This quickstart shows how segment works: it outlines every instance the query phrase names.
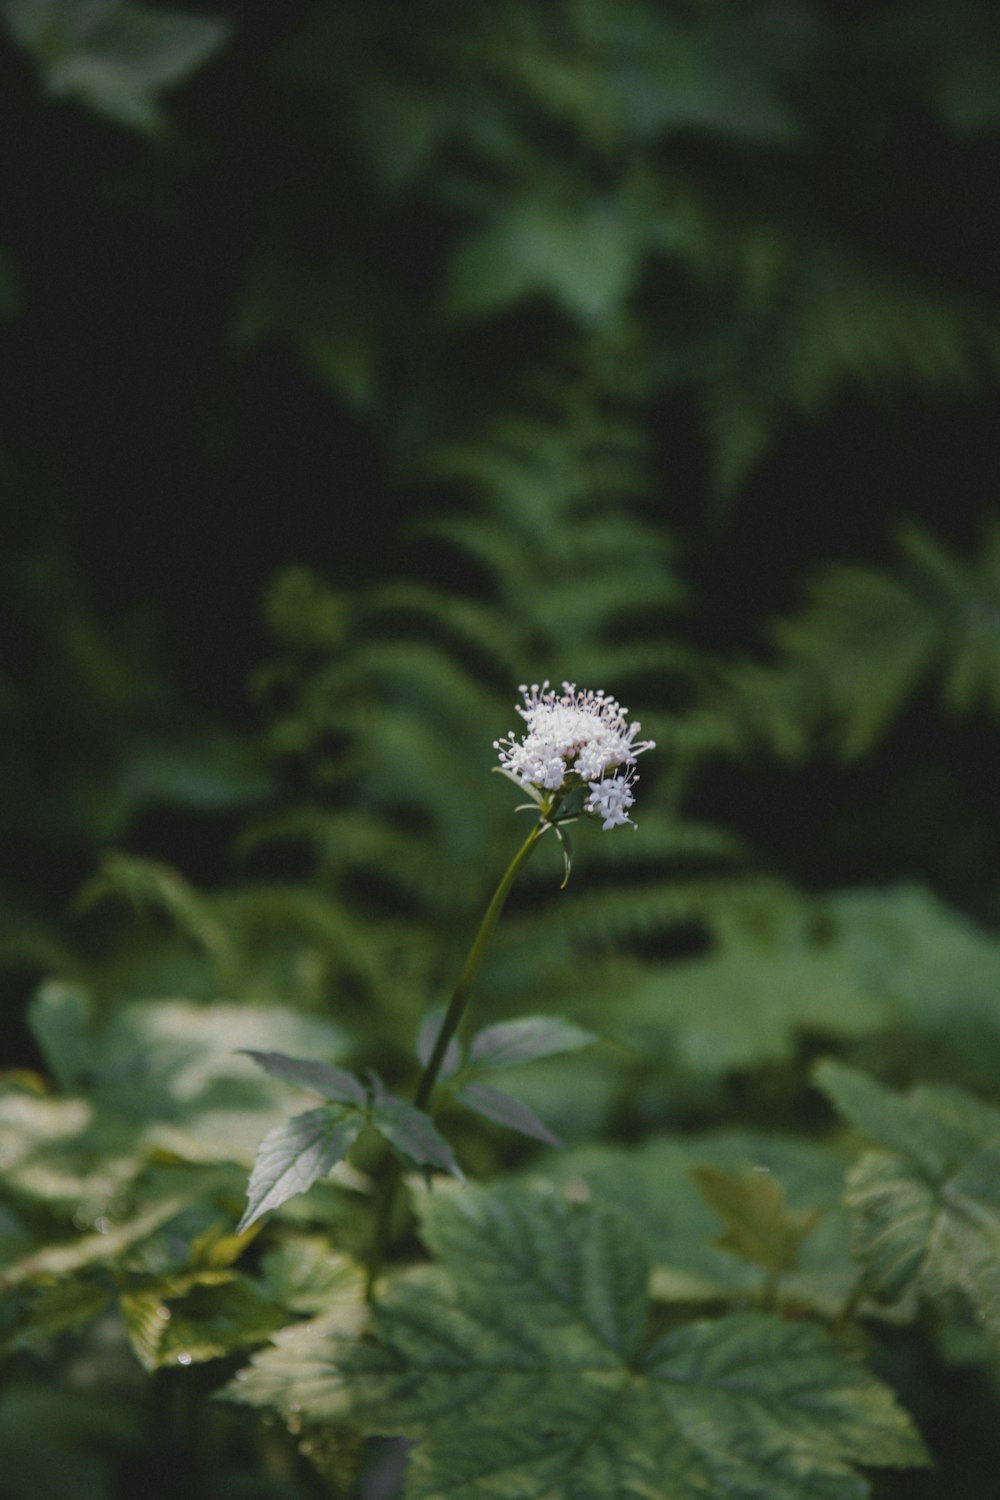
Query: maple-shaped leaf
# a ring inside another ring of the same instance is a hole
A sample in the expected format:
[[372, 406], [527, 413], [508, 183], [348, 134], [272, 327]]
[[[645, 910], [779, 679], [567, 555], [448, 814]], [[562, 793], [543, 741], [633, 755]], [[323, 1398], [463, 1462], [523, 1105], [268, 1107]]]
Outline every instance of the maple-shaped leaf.
[[764, 1171], [753, 1171], [741, 1176], [711, 1165], [700, 1164], [692, 1168], [692, 1175], [699, 1190], [726, 1227], [726, 1232], [715, 1241], [719, 1246], [777, 1276], [797, 1268], [802, 1242], [817, 1222], [818, 1212], [812, 1209], [790, 1210], [781, 1184]]
[[406, 1500], [563, 1500], [858, 1500], [870, 1492], [854, 1465], [907, 1466], [924, 1462], [923, 1446], [891, 1394], [861, 1363], [816, 1326], [752, 1312], [690, 1323], [655, 1341], [649, 1338], [646, 1252], [641, 1229], [625, 1216], [568, 1202], [557, 1194], [517, 1186], [427, 1195], [421, 1205], [424, 1238], [438, 1264], [397, 1277], [362, 1337], [303, 1338], [301, 1372], [282, 1336], [278, 1349], [261, 1353], [229, 1396], [281, 1405], [292, 1390], [305, 1418], [358, 1422], [368, 1433], [416, 1438], [403, 1493]]

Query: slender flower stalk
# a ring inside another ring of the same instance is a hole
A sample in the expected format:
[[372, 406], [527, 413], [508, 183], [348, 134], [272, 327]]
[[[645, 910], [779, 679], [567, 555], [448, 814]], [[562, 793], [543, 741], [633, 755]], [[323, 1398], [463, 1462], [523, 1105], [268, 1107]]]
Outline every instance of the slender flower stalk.
[[[516, 878], [549, 825], [540, 820], [533, 827], [512, 860], [492, 896], [463, 966], [432, 1051], [420, 1077], [414, 1097], [415, 1106], [423, 1110], [428, 1104], [449, 1045], [456, 1033], [465, 1013], [488, 944]], [[392, 1158], [381, 1181], [371, 1256], [369, 1262], [366, 1289], [367, 1301], [372, 1301], [388, 1243], [401, 1170], [398, 1158]]]
[[[528, 729], [521, 741], [511, 732], [493, 745], [499, 751], [499, 769], [527, 791], [538, 817], [495, 889], [470, 948], [414, 1096], [414, 1106], [424, 1111], [429, 1104], [447, 1051], [465, 1015], [487, 947], [517, 877], [543, 835], [552, 828], [561, 839], [560, 824], [588, 814], [600, 818], [605, 831], [631, 821], [627, 811], [633, 804], [636, 755], [654, 747], [652, 741], [636, 741], [640, 723], [628, 724], [625, 709], [601, 690], [578, 692], [574, 684], [563, 682], [563, 695], [555, 695], [548, 682], [520, 688], [525, 703], [517, 708]], [[368, 1268], [366, 1296], [371, 1303], [387, 1250], [401, 1169], [398, 1157], [389, 1162], [379, 1185], [372, 1247]], [[578, 806], [575, 812], [566, 812], [566, 798]], [[582, 804], [573, 793], [587, 792]]]

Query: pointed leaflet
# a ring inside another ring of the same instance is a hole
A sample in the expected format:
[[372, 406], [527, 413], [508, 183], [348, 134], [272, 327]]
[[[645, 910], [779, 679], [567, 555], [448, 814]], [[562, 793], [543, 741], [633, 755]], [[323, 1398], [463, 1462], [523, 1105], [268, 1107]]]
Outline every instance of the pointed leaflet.
[[515, 1066], [540, 1058], [579, 1049], [597, 1040], [594, 1034], [558, 1017], [531, 1016], [487, 1027], [473, 1038], [469, 1051], [470, 1062], [484, 1068]]
[[682, 1326], [647, 1350], [646, 1256], [640, 1231], [630, 1220], [524, 1188], [428, 1195], [423, 1207], [426, 1241], [441, 1263], [397, 1279], [361, 1342], [332, 1338], [309, 1350], [301, 1381], [286, 1349], [261, 1353], [232, 1396], [282, 1405], [292, 1389], [309, 1414], [361, 1422], [369, 1432], [416, 1437], [404, 1492], [405, 1500], [530, 1500], [568, 1496], [583, 1500], [858, 1500], [869, 1492], [853, 1464], [904, 1466], [924, 1462], [922, 1445], [888, 1391], [816, 1327], [751, 1313]]
[[482, 1084], [470, 1083], [456, 1091], [455, 1097], [476, 1113], [493, 1122], [554, 1147], [561, 1147], [563, 1142], [527, 1105], [509, 1094]]
[[269, 1075], [303, 1088], [309, 1089], [334, 1102], [353, 1104], [363, 1109], [367, 1102], [367, 1093], [362, 1083], [348, 1072], [319, 1061], [297, 1059], [278, 1052], [240, 1049], [251, 1058]]
[[968, 1302], [984, 1327], [1000, 1338], [1000, 1112], [954, 1089], [924, 1087], [902, 1096], [845, 1066], [827, 1061], [817, 1069], [817, 1081], [846, 1117], [891, 1150], [865, 1152], [848, 1175], [845, 1200], [853, 1216], [853, 1248], [863, 1268], [866, 1288], [878, 1301], [891, 1302], [912, 1291], [944, 1304], [958, 1297]]
[[291, 1197], [308, 1189], [342, 1159], [364, 1126], [364, 1117], [361, 1113], [318, 1108], [294, 1117], [278, 1126], [266, 1136], [259, 1149], [248, 1187], [248, 1204], [237, 1230], [241, 1234], [264, 1213], [279, 1206]]
[[397, 1151], [419, 1166], [434, 1166], [454, 1176], [460, 1181], [464, 1181], [464, 1176], [451, 1148], [426, 1113], [390, 1094], [380, 1091], [370, 1113], [371, 1124]]

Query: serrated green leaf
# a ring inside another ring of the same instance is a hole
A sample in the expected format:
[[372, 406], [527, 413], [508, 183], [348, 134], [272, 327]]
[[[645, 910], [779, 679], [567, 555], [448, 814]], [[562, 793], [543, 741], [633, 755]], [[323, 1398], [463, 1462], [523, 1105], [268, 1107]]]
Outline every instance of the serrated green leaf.
[[343, 1301], [362, 1294], [363, 1286], [361, 1271], [355, 1263], [331, 1247], [327, 1237], [298, 1235], [280, 1243], [262, 1257], [262, 1274], [265, 1287], [272, 1298], [291, 1311], [316, 1315]]
[[306, 1191], [344, 1157], [364, 1126], [364, 1117], [356, 1112], [319, 1108], [298, 1115], [278, 1126], [266, 1136], [259, 1149], [248, 1187], [248, 1204], [236, 1231], [241, 1234], [264, 1213], [279, 1206], [292, 1196]]
[[[832, 1060], [824, 1060], [815, 1069], [815, 1081], [831, 1100], [841, 1115], [880, 1144], [900, 1153], [932, 1178], [937, 1178], [947, 1171], [949, 1162], [969, 1147], [967, 1133], [960, 1133], [956, 1140], [946, 1122], [914, 1108], [904, 1097], [885, 1087], [864, 1073]], [[1000, 1130], [1000, 1113], [995, 1123]]]
[[271, 1076], [313, 1091], [330, 1101], [355, 1105], [363, 1109], [367, 1102], [367, 1091], [358, 1079], [348, 1072], [319, 1061], [297, 1059], [278, 1052], [262, 1052], [249, 1049], [240, 1049]]
[[183, 1296], [171, 1296], [169, 1279], [164, 1278], [162, 1285], [121, 1294], [121, 1308], [130, 1340], [144, 1368], [150, 1370], [175, 1364], [188, 1365], [222, 1357], [266, 1340], [284, 1325], [288, 1312], [266, 1296], [265, 1292], [240, 1275], [215, 1284], [195, 1281]]
[[945, 1305], [958, 1299], [970, 1306], [980, 1324], [994, 1337], [1000, 1337], [1000, 1112], [953, 1089], [921, 1087], [902, 1097], [844, 1065], [826, 1062], [817, 1069], [817, 1081], [849, 1119], [889, 1149], [865, 1152], [848, 1174], [845, 1200], [853, 1216], [853, 1249], [862, 1266], [866, 1289], [879, 1301], [892, 1302], [912, 1293]]
[[551, 1194], [509, 1188], [428, 1196], [423, 1205], [425, 1236], [442, 1263], [396, 1280], [362, 1341], [327, 1340], [321, 1355], [311, 1354], [305, 1412], [358, 1421], [370, 1432], [416, 1437], [404, 1491], [406, 1500], [439, 1500], [448, 1493], [474, 1500], [572, 1496], [579, 1500], [793, 1500], [857, 1500], [868, 1491], [853, 1464], [903, 1466], [925, 1462], [923, 1446], [889, 1391], [817, 1328], [752, 1313], [682, 1327], [647, 1350], [646, 1259], [640, 1233], [629, 1220], [603, 1210], [574, 1206]]
[[371, 1109], [370, 1120], [375, 1129], [400, 1153], [418, 1166], [436, 1167], [464, 1182], [464, 1176], [451, 1148], [426, 1113], [389, 1094], [384, 1094]]
[[519, 1065], [537, 1059], [580, 1049], [598, 1040], [595, 1034], [559, 1017], [529, 1016], [514, 1021], [501, 1023], [485, 1028], [474, 1037], [469, 1048], [469, 1061], [483, 1068], [495, 1068]]
[[766, 1172], [753, 1172], [740, 1176], [717, 1167], [701, 1164], [692, 1168], [692, 1176], [700, 1192], [726, 1226], [726, 1233], [716, 1241], [721, 1247], [775, 1275], [794, 1270], [798, 1264], [802, 1242], [817, 1222], [816, 1210], [793, 1211], [788, 1208], [782, 1186]]
[[470, 1083], [455, 1091], [455, 1097], [476, 1113], [493, 1122], [554, 1147], [561, 1147], [564, 1143], [526, 1104], [506, 1093], [482, 1084]]

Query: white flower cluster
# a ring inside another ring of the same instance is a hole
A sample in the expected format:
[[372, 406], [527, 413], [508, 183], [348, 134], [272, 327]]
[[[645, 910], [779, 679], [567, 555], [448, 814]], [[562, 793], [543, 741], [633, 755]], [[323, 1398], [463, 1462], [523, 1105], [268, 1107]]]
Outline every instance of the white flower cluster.
[[627, 710], [601, 690], [577, 691], [575, 684], [564, 682], [561, 696], [546, 683], [520, 687], [525, 705], [516, 707], [528, 730], [519, 741], [512, 730], [504, 739], [494, 742], [502, 769], [526, 786], [541, 792], [564, 793], [586, 785], [590, 793], [583, 810], [601, 818], [605, 830], [631, 821], [627, 811], [634, 804], [633, 782], [638, 779], [633, 770], [638, 753], [655, 747], [652, 741], [635, 741], [641, 724], [627, 724]]

